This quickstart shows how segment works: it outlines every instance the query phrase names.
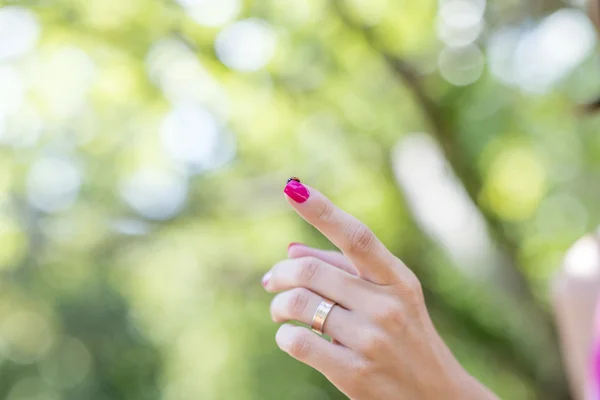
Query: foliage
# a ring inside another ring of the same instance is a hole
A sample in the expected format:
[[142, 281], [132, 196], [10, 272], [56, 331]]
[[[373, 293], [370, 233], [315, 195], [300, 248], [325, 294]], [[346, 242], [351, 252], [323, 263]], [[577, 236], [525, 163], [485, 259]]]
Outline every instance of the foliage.
[[600, 219], [597, 187], [599, 143], [592, 118], [580, 118], [571, 105], [592, 96], [600, 74], [589, 49], [554, 41], [550, 59], [541, 39], [562, 39], [549, 23], [575, 23], [579, 35], [593, 45], [591, 28], [581, 12], [550, 1], [535, 11], [528, 2], [445, 2], [471, 6], [457, 13], [437, 1], [346, 0], [179, 1], [108, 0], [0, 1], [0, 397], [12, 400], [35, 399], [344, 399], [323, 377], [277, 350], [273, 337], [277, 327], [269, 320], [269, 298], [259, 285], [261, 275], [284, 254], [291, 240], [328, 248], [330, 244], [289, 210], [281, 192], [287, 176], [295, 175], [326, 193], [341, 207], [361, 218], [421, 277], [436, 325], [466, 368], [505, 399], [567, 398], [547, 300], [547, 286], [566, 249]]

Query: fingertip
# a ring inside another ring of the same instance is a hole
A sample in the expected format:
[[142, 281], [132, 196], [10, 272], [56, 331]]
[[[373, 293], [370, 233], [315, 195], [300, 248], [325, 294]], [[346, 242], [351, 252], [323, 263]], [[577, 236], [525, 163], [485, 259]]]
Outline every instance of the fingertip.
[[277, 312], [276, 314], [276, 310], [279, 299], [278, 299], [280, 295], [276, 295], [271, 302], [270, 307], [270, 313], [272, 321], [276, 323], [278, 322], [276, 318]]
[[268, 289], [268, 287], [270, 280], [272, 276], [272, 271], [268, 271], [263, 277], [261, 280], [261, 282], [262, 286], [266, 289]]
[[289, 258], [296, 258], [306, 253], [306, 250], [310, 247], [302, 243], [290, 243], [288, 247], [287, 252]]
[[290, 179], [287, 183], [284, 189], [285, 194], [292, 203], [302, 204], [306, 202], [310, 198], [311, 194], [309, 189], [298, 180]]
[[288, 253], [293, 247], [298, 246], [306, 246], [305, 244], [297, 242], [291, 242], [290, 244], [289, 242], [288, 249]]
[[292, 324], [286, 323], [281, 325], [277, 331], [275, 338], [277, 344], [280, 349], [287, 352], [290, 347], [291, 343], [290, 338], [295, 327]]

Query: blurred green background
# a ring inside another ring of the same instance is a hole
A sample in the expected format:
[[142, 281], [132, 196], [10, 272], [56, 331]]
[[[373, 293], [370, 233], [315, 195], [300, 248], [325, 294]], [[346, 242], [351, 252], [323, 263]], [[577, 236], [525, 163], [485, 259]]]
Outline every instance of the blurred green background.
[[281, 193], [287, 177], [297, 175], [369, 225], [421, 278], [435, 324], [465, 367], [505, 399], [568, 399], [549, 305], [548, 284], [570, 245], [600, 222], [600, 138], [597, 118], [580, 116], [574, 106], [600, 93], [600, 69], [594, 30], [579, 2], [528, 0], [0, 0], [0, 398], [11, 400], [224, 399], [332, 400], [345, 398], [321, 376], [277, 350], [269, 309], [270, 299], [258, 282], [272, 264], [285, 257], [289, 241], [327, 248], [331, 245], [289, 209]]

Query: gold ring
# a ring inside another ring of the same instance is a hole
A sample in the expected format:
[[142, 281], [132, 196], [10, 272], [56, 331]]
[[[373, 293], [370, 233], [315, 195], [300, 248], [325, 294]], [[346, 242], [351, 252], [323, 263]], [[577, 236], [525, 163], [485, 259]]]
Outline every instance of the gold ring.
[[336, 304], [336, 303], [332, 301], [324, 298], [317, 308], [313, 317], [311, 328], [311, 330], [320, 335], [324, 335], [324, 325], [328, 316], [332, 309]]

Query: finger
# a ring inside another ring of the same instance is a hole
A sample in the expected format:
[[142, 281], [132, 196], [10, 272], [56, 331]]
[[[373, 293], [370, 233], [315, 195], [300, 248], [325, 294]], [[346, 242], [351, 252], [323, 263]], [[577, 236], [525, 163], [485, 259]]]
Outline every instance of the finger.
[[288, 256], [291, 258], [314, 257], [341, 269], [353, 275], [359, 275], [356, 269], [352, 264], [344, 255], [337, 251], [330, 251], [312, 248], [303, 244], [297, 243], [292, 243], [288, 248]]
[[296, 288], [306, 288], [341, 305], [346, 309], [351, 310], [364, 307], [367, 299], [373, 297], [374, 287], [370, 287], [371, 284], [342, 270], [313, 257], [290, 259], [279, 262], [263, 277], [263, 285], [268, 292], [280, 292]]
[[286, 186], [284, 191], [287, 196], [288, 201], [303, 218], [320, 231], [348, 257], [358, 271], [360, 276], [367, 280], [379, 284], [394, 284], [399, 283], [402, 265], [364, 224], [349, 214], [341, 210], [322, 194], [313, 188], [307, 187], [297, 181], [291, 180]]
[[323, 374], [334, 384], [343, 380], [344, 376], [348, 374], [350, 367], [357, 364], [357, 355], [347, 348], [343, 346], [332, 343], [314, 334], [307, 329], [289, 324], [284, 324], [279, 329], [276, 335], [276, 341], [281, 350], [286, 352], [296, 359], [310, 366]]
[[[271, 304], [271, 314], [274, 321], [280, 323], [291, 321], [297, 321], [312, 326], [314, 316], [317, 309], [324, 298], [307, 289], [301, 288], [296, 288], [279, 294], [273, 300]], [[355, 347], [357, 344], [352, 341], [358, 337], [357, 332], [357, 328], [359, 322], [352, 313], [338, 305], [335, 305], [328, 314], [323, 327], [323, 332], [347, 347]]]

